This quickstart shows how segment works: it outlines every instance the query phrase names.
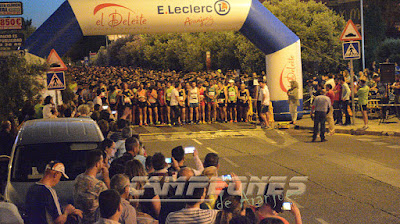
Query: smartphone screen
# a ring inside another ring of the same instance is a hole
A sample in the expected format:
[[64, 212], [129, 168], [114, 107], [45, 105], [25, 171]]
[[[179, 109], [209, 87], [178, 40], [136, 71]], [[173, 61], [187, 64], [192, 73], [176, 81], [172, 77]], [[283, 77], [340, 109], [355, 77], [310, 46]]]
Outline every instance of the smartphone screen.
[[185, 154], [187, 154], [194, 153], [195, 147], [193, 146], [188, 146], [190, 147], [186, 147], [184, 148]]
[[169, 164], [173, 163], [172, 162], [172, 158], [165, 158], [165, 162]]
[[285, 211], [290, 211], [291, 210], [292, 202], [284, 202], [282, 205], [282, 210]]
[[112, 113], [113, 115], [117, 113], [117, 111], [112, 111]]
[[108, 108], [108, 106], [106, 105], [101, 107], [104, 109], [102, 110], [107, 110]]
[[232, 176], [229, 174], [225, 175], [222, 175], [222, 180], [224, 181], [228, 181], [232, 180]]

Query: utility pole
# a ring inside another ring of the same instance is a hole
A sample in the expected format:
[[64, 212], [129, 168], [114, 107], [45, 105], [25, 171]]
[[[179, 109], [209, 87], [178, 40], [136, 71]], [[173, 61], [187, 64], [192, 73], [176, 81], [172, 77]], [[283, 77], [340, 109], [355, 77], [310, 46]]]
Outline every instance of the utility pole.
[[361, 43], [362, 41], [362, 63], [363, 71], [364, 71], [366, 67], [365, 62], [365, 43], [364, 38], [365, 40], [364, 29], [364, 19], [363, 0], [360, 0], [360, 9], [361, 25], [361, 34], [362, 38]]

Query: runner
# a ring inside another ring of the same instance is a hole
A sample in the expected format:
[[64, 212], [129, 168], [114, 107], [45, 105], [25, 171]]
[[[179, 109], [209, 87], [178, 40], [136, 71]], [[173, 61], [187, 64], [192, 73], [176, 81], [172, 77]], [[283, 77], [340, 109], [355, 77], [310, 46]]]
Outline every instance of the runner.
[[142, 82], [139, 86], [138, 92], [138, 96], [139, 122], [139, 126], [146, 125], [147, 125], [147, 104], [146, 89], [144, 89], [144, 85]]
[[171, 96], [171, 92], [173, 88], [173, 86], [171, 86], [171, 82], [169, 81], [167, 81], [165, 92], [165, 97], [164, 97], [166, 101], [167, 113], [167, 123], [170, 124], [171, 122], [171, 109], [170, 104]]
[[160, 114], [160, 118], [161, 124], [165, 125], [166, 111], [165, 94], [165, 87], [164, 83], [160, 82], [158, 82], [157, 85], [158, 104], [158, 106]]
[[239, 116], [239, 121], [246, 122], [247, 122], [247, 116], [249, 105], [250, 94], [249, 91], [244, 83], [243, 82], [240, 86], [240, 89], [238, 98]]
[[[199, 90], [196, 85], [196, 83], [194, 80], [191, 84], [191, 88], [189, 91], [189, 100], [190, 118], [190, 124], [197, 123], [199, 123], [199, 99], [200, 97]], [[197, 116], [194, 116], [194, 112], [195, 114]]]
[[186, 109], [185, 104], [187, 96], [186, 95], [185, 90], [181, 88], [181, 86], [180, 84], [178, 88], [179, 96], [179, 104], [178, 104], [180, 109], [180, 113], [179, 120], [180, 124], [185, 124], [186, 114]]
[[[158, 115], [157, 100], [157, 96], [158, 98], [157, 92], [154, 86], [150, 86], [147, 92], [148, 105], [148, 109], [150, 125], [157, 124], [157, 125], [160, 124], [158, 120]], [[154, 116], [154, 124], [153, 121], [153, 114]]]
[[225, 87], [223, 86], [222, 81], [218, 81], [217, 96], [218, 107], [220, 122], [224, 122], [227, 123], [227, 113], [226, 109], [227, 103], [227, 91]]
[[230, 118], [230, 122], [237, 122], [237, 111], [236, 107], [237, 103], [238, 90], [237, 87], [233, 84], [235, 83], [233, 79], [229, 80], [229, 85], [227, 89], [228, 95], [228, 113]]
[[[206, 96], [207, 106], [208, 122], [209, 124], [215, 122], [216, 118], [216, 109], [217, 105], [216, 100], [216, 87], [215, 82], [212, 78], [209, 85], [206, 89], [205, 96]], [[212, 117], [211, 119], [211, 115], [212, 113]]]
[[205, 120], [205, 106], [206, 108], [205, 101], [205, 95], [204, 93], [206, 88], [204, 87], [202, 82], [201, 81], [198, 85], [199, 93], [199, 112], [198, 121], [199, 119], [201, 124], [206, 123]]
[[132, 102], [134, 95], [132, 91], [128, 88], [128, 84], [127, 83], [123, 83], [122, 96], [122, 102], [124, 107], [123, 113], [121, 118], [124, 119], [125, 119], [132, 123], [131, 109], [133, 105]]

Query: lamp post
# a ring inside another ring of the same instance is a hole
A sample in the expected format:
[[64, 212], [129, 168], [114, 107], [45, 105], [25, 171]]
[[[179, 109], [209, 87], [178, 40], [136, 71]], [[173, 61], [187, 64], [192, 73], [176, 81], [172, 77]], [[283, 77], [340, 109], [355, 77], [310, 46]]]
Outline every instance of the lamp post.
[[366, 66], [365, 63], [365, 52], [364, 48], [365, 49], [364, 45], [365, 41], [363, 40], [365, 40], [364, 31], [364, 24], [363, 7], [363, 0], [360, 0], [360, 12], [361, 22], [361, 26], [362, 48], [361, 47], [362, 53], [362, 63], [363, 71], [364, 71]]

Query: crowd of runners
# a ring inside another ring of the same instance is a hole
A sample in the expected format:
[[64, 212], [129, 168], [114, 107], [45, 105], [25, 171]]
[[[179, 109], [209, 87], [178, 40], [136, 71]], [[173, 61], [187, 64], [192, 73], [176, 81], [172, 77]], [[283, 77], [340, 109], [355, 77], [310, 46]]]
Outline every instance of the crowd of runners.
[[[253, 109], [253, 101], [257, 100], [258, 79], [263, 78], [263, 74], [258, 75], [254, 73], [250, 75], [244, 74], [239, 75], [236, 71], [229, 71], [225, 73], [218, 71], [208, 73], [204, 72], [183, 73], [172, 71], [158, 72], [126, 67], [76, 67], [70, 69], [69, 72], [77, 84], [75, 104], [80, 105], [92, 101], [94, 105], [98, 104], [104, 109], [108, 108], [115, 117], [125, 119], [135, 125], [158, 125], [167, 124], [174, 125], [211, 123], [216, 122], [247, 122], [252, 119]], [[177, 104], [178, 108], [174, 109], [171, 104], [171, 95], [174, 88], [178, 90], [179, 95]], [[254, 104], [254, 111], [257, 109]], [[178, 118], [174, 122], [174, 117]]]

